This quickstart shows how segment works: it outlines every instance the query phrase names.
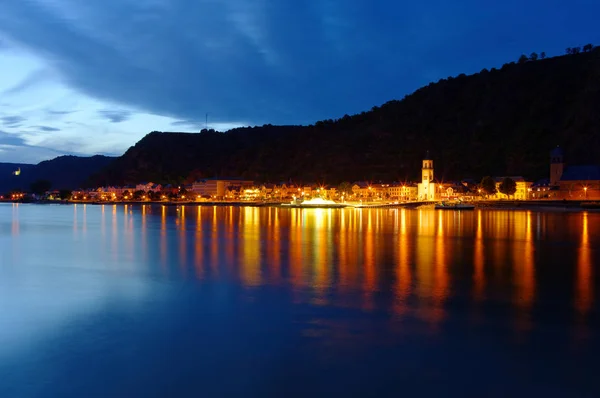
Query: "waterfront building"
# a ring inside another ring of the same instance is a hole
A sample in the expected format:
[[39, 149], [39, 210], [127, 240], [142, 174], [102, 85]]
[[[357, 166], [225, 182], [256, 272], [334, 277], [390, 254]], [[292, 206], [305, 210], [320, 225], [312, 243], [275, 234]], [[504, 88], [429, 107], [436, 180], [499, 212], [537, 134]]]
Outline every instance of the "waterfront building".
[[418, 200], [425, 201], [431, 201], [435, 200], [436, 192], [436, 185], [433, 180], [434, 174], [433, 161], [429, 155], [429, 151], [422, 163], [422, 181], [418, 185]]
[[162, 186], [159, 184], [155, 184], [151, 182], [145, 182], [137, 185], [136, 184], [135, 191], [151, 192], [159, 192], [162, 190]]
[[[498, 177], [494, 178], [496, 185], [496, 191], [497, 189], [496, 198], [499, 199], [506, 199], [525, 200], [529, 199], [530, 191], [531, 186], [532, 187], [533, 183], [525, 180], [525, 178], [521, 176], [512, 176], [508, 177]], [[499, 191], [501, 183], [505, 178], [509, 178], [513, 180], [516, 184], [516, 191], [509, 199], [508, 195], [504, 194]]]
[[586, 165], [582, 166], [568, 166], [563, 173], [559, 182], [559, 187], [560, 197], [564, 199], [569, 199], [582, 200], [591, 199], [595, 200], [600, 199], [600, 166], [592, 165]]
[[352, 185], [352, 189], [353, 195], [357, 198], [366, 198], [369, 196], [370, 192], [370, 185], [368, 182], [364, 181], [357, 181]]
[[556, 195], [557, 192], [559, 192], [559, 186], [551, 186], [549, 178], [545, 178], [537, 181], [531, 186], [531, 193], [528, 199], [538, 199], [551, 198], [552, 195]]
[[239, 187], [245, 189], [252, 188], [254, 184], [253, 181], [234, 178], [222, 179], [212, 178], [210, 179], [206, 179], [195, 181], [188, 190], [198, 196], [207, 196], [219, 198], [225, 197], [228, 189], [231, 187]]
[[550, 153], [550, 186], [547, 197], [553, 199], [565, 199], [582, 200], [591, 199], [595, 200], [600, 199], [600, 166], [596, 165], [581, 165], [565, 166], [564, 155], [563, 149], [557, 146]]
[[393, 183], [387, 187], [387, 191], [390, 199], [395, 200], [405, 201], [412, 200], [416, 200], [418, 196], [418, 187], [413, 183], [407, 183], [401, 184], [397, 183]]

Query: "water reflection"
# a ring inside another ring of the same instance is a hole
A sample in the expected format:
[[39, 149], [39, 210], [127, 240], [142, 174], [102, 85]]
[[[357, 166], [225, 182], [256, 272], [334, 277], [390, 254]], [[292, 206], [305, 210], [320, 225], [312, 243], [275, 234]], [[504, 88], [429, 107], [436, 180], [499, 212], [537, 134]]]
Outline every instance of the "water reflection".
[[481, 301], [484, 299], [485, 279], [485, 275], [484, 266], [485, 262], [482, 220], [482, 210], [477, 210], [477, 220], [474, 249], [474, 270], [475, 268], [474, 277], [474, 297], [476, 301]]
[[593, 302], [594, 287], [593, 283], [591, 253], [589, 239], [588, 212], [583, 214], [582, 221], [581, 236], [577, 259], [577, 273], [575, 290], [576, 294], [575, 299], [575, 306], [581, 315], [585, 315], [589, 312]]
[[[515, 329], [522, 332], [533, 329], [532, 314], [541, 294], [537, 287], [540, 262], [552, 260], [543, 254], [553, 248], [541, 247], [549, 239], [569, 239], [572, 230], [578, 243], [575, 252], [562, 254], [573, 259], [573, 302], [578, 313], [585, 317], [593, 311], [594, 299], [593, 246], [591, 229], [593, 214], [569, 214], [569, 230], [554, 228], [558, 215], [549, 213], [490, 211], [479, 210], [463, 213], [430, 210], [382, 209], [292, 209], [251, 207], [139, 206], [103, 205], [99, 213], [98, 229], [101, 234], [100, 243], [105, 246], [104, 257], [123, 268], [137, 261], [151, 262], [154, 258], [164, 276], [236, 282], [249, 289], [265, 286], [290, 287], [295, 301], [321, 306], [326, 305], [376, 311], [387, 308], [398, 318], [410, 316], [420, 319], [434, 332], [448, 319], [450, 301], [463, 297], [477, 304], [479, 318], [488, 303], [507, 302], [512, 308]], [[72, 229], [75, 236], [82, 240], [96, 221], [90, 207], [77, 205], [72, 208]], [[19, 206], [13, 205], [12, 236], [19, 235]]]

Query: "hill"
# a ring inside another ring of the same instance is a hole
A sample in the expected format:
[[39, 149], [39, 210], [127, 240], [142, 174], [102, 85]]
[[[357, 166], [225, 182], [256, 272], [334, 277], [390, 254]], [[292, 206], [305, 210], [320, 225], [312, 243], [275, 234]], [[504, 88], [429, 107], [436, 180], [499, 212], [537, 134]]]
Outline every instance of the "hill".
[[[5, 193], [11, 190], [29, 190], [30, 184], [37, 180], [46, 180], [50, 181], [52, 185], [52, 189], [75, 189], [79, 187], [87, 181], [89, 175], [96, 173], [105, 168], [115, 159], [111, 157], [101, 156], [84, 157], [70, 156], [61, 156], [54, 159], [41, 162], [36, 165], [18, 165], [7, 163], [0, 163], [0, 192]], [[12, 173], [17, 167], [21, 167], [21, 175], [15, 177]]]
[[418, 178], [422, 156], [429, 150], [435, 162], [436, 179], [479, 178], [486, 175], [523, 175], [533, 179], [548, 176], [548, 150], [557, 145], [563, 146], [569, 163], [597, 163], [600, 157], [600, 49], [596, 48], [586, 52], [539, 60], [520, 59], [518, 63], [505, 64], [501, 69], [484, 70], [471, 76], [461, 75], [432, 83], [398, 101], [394, 100], [357, 115], [319, 122], [310, 126], [270, 126], [234, 129], [224, 133], [209, 131], [193, 134], [152, 132], [91, 180], [95, 184], [119, 184], [143, 181], [163, 182], [181, 182], [187, 178], [221, 176], [238, 176], [259, 180], [281, 181], [288, 180], [336, 183], [346, 180], [401, 180]]

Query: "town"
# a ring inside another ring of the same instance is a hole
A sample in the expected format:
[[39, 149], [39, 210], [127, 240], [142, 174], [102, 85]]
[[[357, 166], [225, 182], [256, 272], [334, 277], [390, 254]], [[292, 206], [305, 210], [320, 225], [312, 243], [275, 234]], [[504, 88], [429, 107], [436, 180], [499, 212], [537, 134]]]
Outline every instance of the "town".
[[42, 194], [15, 192], [3, 195], [0, 199], [7, 201], [22, 201], [26, 199], [53, 201], [66, 200], [73, 202], [148, 202], [207, 203], [301, 203], [305, 200], [316, 198], [343, 203], [362, 203], [374, 205], [394, 204], [412, 202], [475, 201], [513, 200], [517, 201], [540, 200], [556, 200], [587, 201], [600, 199], [600, 165], [569, 166], [565, 165], [563, 150], [557, 147], [550, 152], [549, 177], [535, 182], [520, 176], [485, 177], [481, 180], [442, 181], [434, 179], [434, 161], [427, 153], [422, 162], [421, 182], [369, 182], [365, 181], [345, 182], [335, 186], [315, 183], [297, 184], [292, 182], [272, 183], [257, 183], [239, 178], [210, 178], [198, 180], [191, 184], [174, 186], [143, 182], [134, 185], [98, 187], [93, 189], [69, 191], [47, 191]]

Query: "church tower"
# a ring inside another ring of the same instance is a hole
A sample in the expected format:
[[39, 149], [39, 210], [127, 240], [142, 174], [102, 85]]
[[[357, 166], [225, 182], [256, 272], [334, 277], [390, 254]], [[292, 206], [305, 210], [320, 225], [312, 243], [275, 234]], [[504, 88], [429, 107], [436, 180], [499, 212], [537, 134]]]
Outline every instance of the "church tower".
[[422, 163], [422, 182], [418, 186], [418, 195], [420, 200], [435, 200], [435, 183], [433, 182], [434, 174], [433, 161], [430, 156], [428, 151]]
[[555, 186], [559, 185], [559, 182], [562, 176], [564, 168], [564, 154], [562, 149], [558, 146], [550, 152], [550, 185]]

